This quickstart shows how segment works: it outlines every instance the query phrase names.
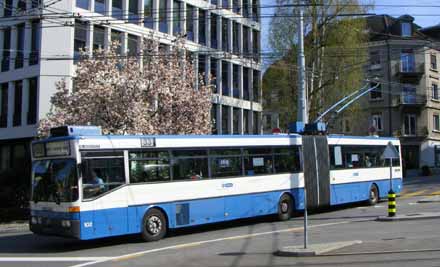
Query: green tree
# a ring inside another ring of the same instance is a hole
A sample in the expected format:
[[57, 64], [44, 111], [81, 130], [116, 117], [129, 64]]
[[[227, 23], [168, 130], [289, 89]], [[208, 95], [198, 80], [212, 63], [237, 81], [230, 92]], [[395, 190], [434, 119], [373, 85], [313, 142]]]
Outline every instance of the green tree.
[[[313, 120], [322, 112], [345, 95], [361, 87], [364, 82], [363, 66], [366, 62], [367, 56], [367, 45], [368, 35], [366, 31], [366, 20], [360, 15], [366, 12], [373, 6], [361, 4], [356, 0], [310, 0], [305, 10], [305, 24], [306, 34], [305, 43], [308, 108], [309, 120]], [[277, 9], [270, 25], [269, 42], [276, 55], [282, 55], [282, 58], [270, 67], [264, 77], [263, 92], [266, 99], [275, 93], [285, 98], [271, 99], [271, 105], [264, 108], [272, 108], [279, 107], [280, 113], [286, 110], [293, 110], [291, 117], [294, 121], [296, 117], [297, 73], [298, 68], [296, 56], [297, 32], [297, 0], [277, 0]], [[359, 105], [355, 105], [349, 109], [350, 116], [357, 111]], [[274, 76], [285, 81], [275, 81]], [[272, 72], [281, 72], [276, 75]], [[285, 121], [280, 122], [285, 125]]]

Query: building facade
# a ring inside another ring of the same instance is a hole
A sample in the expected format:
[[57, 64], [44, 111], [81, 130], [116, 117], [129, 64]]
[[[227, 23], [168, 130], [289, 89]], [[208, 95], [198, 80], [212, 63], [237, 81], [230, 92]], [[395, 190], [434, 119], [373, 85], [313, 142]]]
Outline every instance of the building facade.
[[440, 52], [436, 44], [438, 40], [432, 32], [430, 33], [416, 25], [413, 17], [406, 15], [396, 18], [385, 15], [366, 18], [370, 36], [368, 47], [370, 60], [366, 67], [366, 76], [373, 81], [370, 85], [375, 86], [374, 78], [380, 83], [380, 87], [369, 94], [362, 102], [364, 122], [355, 127], [345, 127], [351, 123], [345, 122], [343, 129], [349, 129], [346, 133], [363, 135], [370, 134], [376, 134], [382, 136], [395, 136], [400, 138], [402, 146], [402, 153], [405, 170], [416, 170], [423, 166], [440, 167], [440, 94], [439, 90], [440, 80], [440, 66], [437, 62], [440, 58]]
[[[37, 123], [50, 109], [50, 99], [56, 90], [55, 83], [65, 78], [70, 84], [75, 72], [75, 61], [81, 48], [92, 54], [96, 48], [108, 48], [112, 41], [120, 41], [122, 55], [138, 54], [143, 38], [152, 38], [158, 41], [164, 49], [170, 49], [177, 36], [186, 38], [185, 47], [192, 56], [195, 66], [199, 73], [205, 74], [206, 83], [214, 83], [212, 117], [214, 134], [261, 134], [261, 121], [262, 107], [261, 102], [260, 17], [259, 0], [66, 0], [54, 1], [44, 0], [4, 0], [0, 8], [0, 60], [1, 64], [0, 81], [0, 171], [10, 168], [19, 167], [21, 161], [29, 158], [29, 142], [37, 135]], [[211, 80], [209, 76], [216, 78]]]

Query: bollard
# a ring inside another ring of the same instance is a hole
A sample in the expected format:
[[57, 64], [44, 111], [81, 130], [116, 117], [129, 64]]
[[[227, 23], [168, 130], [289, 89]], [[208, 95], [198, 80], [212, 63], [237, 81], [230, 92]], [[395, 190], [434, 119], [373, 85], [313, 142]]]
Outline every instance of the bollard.
[[390, 190], [388, 193], [388, 217], [394, 217], [396, 214], [396, 194], [392, 191], [394, 190]]

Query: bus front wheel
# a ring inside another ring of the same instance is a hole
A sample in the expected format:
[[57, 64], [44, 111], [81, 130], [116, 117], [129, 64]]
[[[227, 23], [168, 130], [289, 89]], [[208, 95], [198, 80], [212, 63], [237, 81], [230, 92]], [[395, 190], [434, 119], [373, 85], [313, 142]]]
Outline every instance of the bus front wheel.
[[278, 213], [277, 215], [279, 220], [281, 221], [285, 221], [290, 219], [293, 213], [293, 200], [291, 196], [287, 194], [283, 194], [280, 199], [278, 205]]
[[167, 231], [167, 224], [165, 216], [160, 210], [156, 209], [150, 209], [145, 215], [143, 219], [141, 237], [142, 235], [143, 240], [147, 241], [147, 242], [160, 240], [164, 237]]

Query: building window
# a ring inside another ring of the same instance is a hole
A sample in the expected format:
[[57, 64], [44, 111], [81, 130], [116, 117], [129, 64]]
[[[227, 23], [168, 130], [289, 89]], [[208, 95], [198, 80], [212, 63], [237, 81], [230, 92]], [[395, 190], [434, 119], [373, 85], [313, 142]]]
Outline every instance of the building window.
[[0, 171], [6, 170], [10, 168], [11, 166], [11, 147], [8, 145], [2, 145], [4, 146], [0, 146]]
[[40, 31], [40, 22], [38, 21], [33, 21], [31, 25], [31, 51], [29, 57], [29, 65], [34, 65], [38, 64], [39, 60], [39, 51]]
[[9, 71], [10, 65], [10, 53], [11, 45], [10, 47], [11, 35], [11, 30], [10, 28], [6, 28], [3, 32], [4, 39], [3, 42], [3, 54], [2, 59], [1, 70], [2, 72]]
[[15, 87], [14, 96], [14, 107], [13, 122], [13, 126], [20, 126], [21, 124], [22, 104], [22, 81], [15, 81], [14, 83]]
[[228, 77], [229, 73], [229, 63], [225, 61], [222, 61], [222, 95], [227, 96], [231, 95], [230, 94]]
[[95, 50], [104, 49], [105, 43], [105, 28], [100, 26], [96, 26], [95, 24], [93, 32], [93, 50]]
[[243, 12], [243, 17], [248, 18], [249, 16], [249, 0], [243, 0], [242, 5], [243, 3], [243, 7], [242, 14]]
[[199, 55], [198, 58], [198, 74], [200, 78], [201, 76], [205, 84], [207, 84], [207, 81], [206, 76], [207, 78], [206, 72], [207, 74], [206, 67], [206, 62], [207, 58], [206, 55]]
[[194, 41], [194, 12], [195, 8], [193, 6], [189, 5], [187, 5], [186, 8], [186, 35], [188, 40], [193, 41]]
[[199, 11], [198, 26], [199, 24], [199, 43], [203, 45], [206, 45], [206, 30], [205, 26], [206, 20], [206, 11], [205, 11], [201, 9]]
[[406, 114], [404, 118], [404, 135], [409, 136], [415, 136], [416, 134], [416, 115], [414, 114]]
[[249, 80], [249, 69], [244, 67], [243, 70], [243, 99], [246, 100], [250, 100], [249, 85], [250, 85]]
[[22, 13], [26, 11], [26, 0], [18, 0], [17, 2], [17, 6], [16, 13]]
[[253, 132], [254, 134], [258, 134], [260, 133], [259, 128], [260, 130], [259, 125], [259, 113], [257, 112], [253, 112]]
[[252, 19], [255, 21], [259, 22], [259, 12], [258, 14], [259, 8], [259, 0], [254, 0], [252, 6]]
[[401, 36], [404, 37], [411, 37], [412, 35], [411, 23], [407, 22], [402, 22], [401, 25]]
[[234, 54], [238, 54], [240, 53], [239, 48], [239, 40], [240, 42], [239, 35], [239, 30], [240, 24], [236, 22], [233, 22], [233, 52]]
[[176, 36], [181, 33], [181, 28], [180, 24], [182, 19], [181, 16], [181, 2], [179, 1], [173, 0], [173, 35]]
[[259, 61], [260, 47], [260, 33], [258, 31], [254, 30], [253, 29], [252, 35], [253, 33], [253, 50], [254, 60], [258, 62]]
[[211, 48], [217, 49], [218, 48], [217, 39], [217, 15], [211, 13]]
[[253, 71], [253, 102], [260, 102], [261, 82], [260, 81], [260, 71], [254, 70]]
[[24, 52], [24, 42], [25, 28], [25, 24], [21, 24], [17, 26], [17, 42], [16, 46], [15, 65], [15, 69], [18, 69], [23, 67], [24, 59], [23, 50]]
[[86, 25], [78, 21], [75, 21], [75, 27], [74, 32], [75, 30], [74, 37], [74, 55], [75, 59], [79, 59], [80, 55], [82, 50], [83, 52], [86, 46], [87, 33], [87, 29]]
[[229, 42], [228, 35], [229, 37], [228, 28], [228, 20], [226, 18], [222, 18], [222, 50], [226, 52], [229, 52]]
[[377, 88], [373, 89], [370, 93], [370, 99], [373, 100], [378, 100], [382, 99], [382, 85], [380, 84], [379, 83], [378, 87], [376, 83], [372, 83], [371, 85], [370, 83], [370, 87], [374, 87], [377, 86]]
[[244, 109], [243, 112], [243, 133], [245, 134], [249, 134], [249, 124], [250, 126], [249, 117], [249, 110]]
[[240, 122], [240, 109], [236, 108], [233, 108], [233, 134], [240, 134], [239, 128]]
[[166, 33], [168, 32], [167, 13], [169, 13], [168, 11], [167, 2], [169, 2], [165, 0], [161, 0], [160, 2], [159, 0], [159, 28], [160, 32]]
[[403, 51], [401, 54], [401, 69], [399, 69], [403, 72], [414, 72], [415, 70], [415, 57], [413, 52], [411, 51]]
[[76, 6], [80, 8], [87, 9], [89, 9], [89, 0], [76, 0]]
[[241, 11], [241, 7], [238, 0], [233, 0], [233, 12], [238, 13], [238, 15]]
[[372, 51], [374, 52], [370, 52], [370, 63], [372, 66], [379, 65], [381, 64], [381, 60], [379, 51]]
[[8, 109], [8, 83], [4, 83], [0, 85], [0, 128], [3, 128], [7, 127]]
[[250, 57], [249, 36], [250, 38], [249, 33], [250, 32], [248, 27], [244, 26], [243, 27], [243, 56], [247, 58], [248, 57]]
[[228, 121], [229, 115], [229, 107], [227, 106], [223, 106], [221, 107], [222, 109], [222, 134], [229, 134], [229, 129], [228, 125], [229, 119]]
[[112, 17], [117, 18], [115, 19], [123, 20], [124, 16], [123, 15], [123, 7], [122, 0], [112, 0]]
[[235, 98], [239, 98], [240, 96], [240, 90], [239, 86], [240, 80], [240, 70], [239, 66], [234, 64], [233, 67], [233, 97]]
[[415, 104], [417, 100], [416, 89], [413, 85], [408, 84], [403, 86], [403, 93], [402, 98], [401, 100], [403, 104]]
[[152, 1], [154, 0], [144, 0], [144, 27], [146, 27], [152, 29], [154, 24], [153, 13], [153, 6]]
[[436, 55], [434, 54], [432, 54], [430, 55], [431, 69], [436, 70], [437, 68], [437, 62]]
[[37, 113], [38, 93], [38, 79], [36, 78], [33, 78], [29, 79], [29, 90], [28, 103], [27, 124], [30, 125], [35, 124], [37, 120]]
[[436, 131], [440, 131], [440, 115], [438, 114], [434, 114], [433, 117], [433, 130]]
[[96, 13], [100, 13], [101, 14], [106, 15], [107, 12], [106, 11], [105, 0], [95, 0], [95, 7], [94, 9]]
[[4, 3], [4, 17], [10, 17], [12, 15], [13, 5], [13, 0], [5, 0]]
[[380, 113], [376, 114], [373, 114], [372, 117], [372, 125], [376, 131], [383, 131], [382, 116], [382, 114], [378, 114]]
[[438, 85], [434, 83], [432, 85], [432, 99], [436, 100], [440, 100], [439, 95]]
[[211, 85], [213, 90], [211, 91], [214, 93], [219, 93], [219, 91], [217, 87], [217, 65], [218, 60], [215, 58], [211, 57], [210, 66], [210, 73], [211, 75], [210, 80], [211, 78], [210, 83]]
[[128, 19], [130, 23], [138, 24], [140, 19], [139, 12], [138, 0], [129, 0], [129, 10]]
[[128, 34], [127, 49], [128, 49], [127, 54], [128, 55], [132, 57], [135, 57], [138, 53], [138, 37], [134, 35]]

